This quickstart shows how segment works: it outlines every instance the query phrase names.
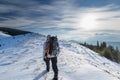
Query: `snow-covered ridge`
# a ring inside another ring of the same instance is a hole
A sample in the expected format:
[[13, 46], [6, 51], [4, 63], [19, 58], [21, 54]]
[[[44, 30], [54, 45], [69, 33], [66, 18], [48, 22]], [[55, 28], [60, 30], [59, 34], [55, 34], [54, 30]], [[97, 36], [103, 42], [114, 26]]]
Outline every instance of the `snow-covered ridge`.
[[[51, 80], [52, 76], [53, 78], [53, 74], [52, 70], [48, 73], [43, 76], [41, 75], [44, 73], [42, 73], [45, 69], [45, 64], [42, 57], [43, 48], [43, 44], [46, 39], [45, 36], [43, 36], [38, 34], [30, 33], [32, 34], [20, 35], [18, 36], [5, 38], [0, 40], [1, 47], [0, 48], [0, 80]], [[60, 47], [60, 54], [58, 58], [59, 77], [60, 80], [120, 80], [120, 65], [105, 58], [101, 56], [89, 49], [80, 45], [73, 43], [63, 41], [59, 41]]]
[[16, 36], [6, 37], [0, 39], [0, 43], [1, 45], [0, 50], [5, 48], [9, 48], [17, 46], [22, 43], [25, 42], [26, 38], [27, 40], [30, 39], [28, 38], [38, 35], [34, 33], [30, 33], [28, 34], [20, 35]]

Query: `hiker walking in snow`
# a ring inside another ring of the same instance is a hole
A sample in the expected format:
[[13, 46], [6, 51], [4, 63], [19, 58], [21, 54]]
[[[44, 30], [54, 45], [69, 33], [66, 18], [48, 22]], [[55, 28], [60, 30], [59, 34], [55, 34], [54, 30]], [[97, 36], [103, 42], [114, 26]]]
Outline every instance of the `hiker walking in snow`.
[[46, 42], [44, 43], [43, 52], [43, 57], [46, 64], [46, 69], [49, 73], [50, 65], [50, 59], [52, 63], [52, 68], [54, 72], [54, 76], [53, 80], [58, 80], [58, 72], [57, 61], [57, 57], [59, 53], [59, 44], [57, 39], [58, 38], [54, 36], [52, 37], [49, 35], [48, 34]]

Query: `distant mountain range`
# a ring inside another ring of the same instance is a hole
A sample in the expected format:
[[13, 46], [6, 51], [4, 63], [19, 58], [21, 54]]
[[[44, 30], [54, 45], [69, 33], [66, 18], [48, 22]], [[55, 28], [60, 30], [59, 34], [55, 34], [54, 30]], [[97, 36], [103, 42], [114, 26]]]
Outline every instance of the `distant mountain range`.
[[114, 48], [118, 47], [120, 51], [120, 42], [107, 42], [108, 45], [110, 45], [114, 46]]

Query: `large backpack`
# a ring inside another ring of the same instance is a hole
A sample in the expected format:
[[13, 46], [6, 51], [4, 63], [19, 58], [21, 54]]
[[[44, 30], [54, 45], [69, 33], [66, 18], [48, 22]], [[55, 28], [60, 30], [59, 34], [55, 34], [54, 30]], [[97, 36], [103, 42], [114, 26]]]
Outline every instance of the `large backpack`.
[[56, 36], [54, 36], [50, 38], [50, 41], [46, 42], [45, 57], [46, 56], [49, 54], [55, 56], [57, 56], [59, 53], [59, 47], [58, 40]]
[[52, 36], [54, 37], [51, 37], [52, 43], [51, 47], [52, 51], [51, 50], [51, 55], [57, 56], [59, 53], [59, 47], [58, 40], [56, 36]]

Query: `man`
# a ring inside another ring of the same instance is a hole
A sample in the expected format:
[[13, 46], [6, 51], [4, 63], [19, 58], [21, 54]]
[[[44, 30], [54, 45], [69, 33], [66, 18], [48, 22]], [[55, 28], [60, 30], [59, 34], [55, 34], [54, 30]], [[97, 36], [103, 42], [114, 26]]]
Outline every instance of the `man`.
[[59, 53], [59, 46], [58, 42], [57, 37], [52, 37], [49, 35], [48, 34], [46, 42], [44, 44], [43, 53], [43, 57], [46, 64], [46, 69], [49, 73], [50, 65], [50, 59], [52, 63], [52, 68], [54, 72], [54, 76], [53, 80], [58, 80], [58, 72], [57, 61], [57, 57]]

